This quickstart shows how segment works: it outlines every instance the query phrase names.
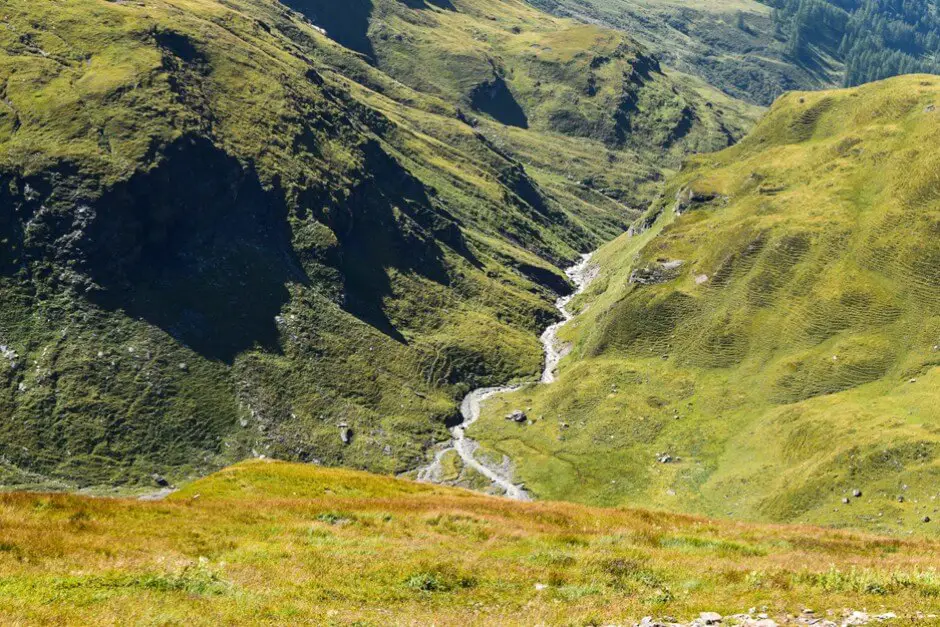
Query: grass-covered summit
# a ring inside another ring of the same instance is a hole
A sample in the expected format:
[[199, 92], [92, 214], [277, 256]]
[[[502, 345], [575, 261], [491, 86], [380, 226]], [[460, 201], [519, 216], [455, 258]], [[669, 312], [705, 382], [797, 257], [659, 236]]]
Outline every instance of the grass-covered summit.
[[[921, 75], [902, 77], [849, 90], [790, 94], [778, 100], [760, 124], [739, 144], [717, 154], [691, 157], [635, 228], [597, 253], [600, 276], [579, 303], [587, 309], [562, 332], [575, 345], [555, 384], [530, 388], [492, 403], [469, 434], [514, 459], [520, 476], [536, 496], [605, 504], [638, 503], [723, 516], [847, 525], [900, 533], [938, 534], [940, 504], [940, 177], [940, 77]], [[524, 426], [501, 419], [512, 408], [522, 408], [535, 422]]]
[[396, 472], [416, 466], [456, 411], [455, 401], [469, 386], [527, 376], [540, 366], [537, 332], [555, 313], [550, 301], [569, 287], [559, 267], [623, 230], [684, 151], [725, 146], [746, 122], [731, 102], [700, 86], [675, 85], [628, 37], [546, 16], [518, 1], [293, 3], [294, 9], [270, 0], [37, 1], [11, 0], [0, 12], [0, 483], [68, 486], [147, 481], [152, 473], [169, 473], [170, 480], [248, 456], [263, 455]]

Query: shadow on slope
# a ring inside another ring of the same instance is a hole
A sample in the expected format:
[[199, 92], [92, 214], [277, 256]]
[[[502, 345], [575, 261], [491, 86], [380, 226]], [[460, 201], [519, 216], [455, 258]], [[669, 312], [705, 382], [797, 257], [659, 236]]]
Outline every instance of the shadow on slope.
[[263, 189], [256, 173], [204, 139], [183, 140], [170, 147], [159, 164], [106, 191], [91, 207], [78, 207], [75, 220], [85, 233], [81, 244], [92, 280], [103, 289], [91, 293], [93, 300], [110, 309], [122, 309], [161, 328], [206, 357], [230, 363], [239, 352], [257, 346], [276, 351], [277, 345], [275, 318], [289, 298], [286, 283], [308, 281], [294, 257], [283, 200]]

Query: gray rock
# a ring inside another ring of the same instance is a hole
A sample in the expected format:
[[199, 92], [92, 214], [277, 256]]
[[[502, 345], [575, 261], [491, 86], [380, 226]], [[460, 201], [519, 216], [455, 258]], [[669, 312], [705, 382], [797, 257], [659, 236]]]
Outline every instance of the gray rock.
[[161, 475], [157, 473], [153, 473], [151, 476], [152, 480], [160, 487], [169, 487], [170, 483]]
[[517, 423], [523, 423], [527, 420], [527, 416], [522, 410], [516, 409], [511, 412], [511, 413], [506, 415], [504, 419], [513, 421]]
[[707, 203], [717, 198], [716, 194], [700, 192], [696, 191], [689, 187], [684, 187], [677, 193], [674, 211], [678, 216], [690, 210], [697, 208], [697, 206]]
[[853, 490], [852, 495], [857, 498], [861, 497], [862, 496], [862, 492], [861, 490], [856, 488], [856, 489]]
[[715, 612], [702, 612], [699, 617], [702, 622], [706, 625], [713, 625], [721, 623], [722, 619], [721, 615]]
[[340, 427], [340, 434], [341, 440], [344, 445], [349, 445], [351, 442], [353, 437], [353, 433], [351, 429], [344, 425]]
[[643, 268], [634, 269], [631, 273], [628, 281], [635, 284], [650, 285], [664, 283], [678, 277], [680, 267], [684, 264], [684, 260], [668, 260], [654, 262]]

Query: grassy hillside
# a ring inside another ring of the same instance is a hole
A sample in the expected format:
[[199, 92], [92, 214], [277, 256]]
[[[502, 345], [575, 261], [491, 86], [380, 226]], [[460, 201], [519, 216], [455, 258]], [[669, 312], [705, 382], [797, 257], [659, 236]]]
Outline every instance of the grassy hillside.
[[7, 622], [35, 624], [292, 624], [345, 625], [435, 624], [503, 625], [560, 624], [580, 625], [629, 624], [648, 614], [689, 620], [704, 610], [736, 615], [754, 608], [783, 623], [811, 607], [819, 618], [841, 619], [845, 608], [879, 614], [893, 611], [902, 622], [936, 608], [940, 585], [935, 567], [940, 554], [937, 542], [889, 539], [807, 527], [757, 526], [635, 510], [608, 510], [561, 503], [523, 503], [350, 471], [257, 461], [243, 463], [190, 485], [165, 502], [151, 503], [60, 495], [13, 494], [0, 496], [0, 522], [4, 530], [0, 553], [0, 613]]
[[[561, 334], [575, 345], [554, 385], [531, 387], [491, 402], [468, 435], [513, 458], [519, 476], [536, 496], [610, 505], [640, 503], [677, 510], [762, 520], [812, 522], [905, 534], [940, 535], [940, 272], [940, 154], [933, 148], [940, 137], [940, 77], [924, 75], [898, 78], [850, 90], [790, 94], [778, 101], [757, 128], [737, 146], [719, 153], [691, 158], [633, 230], [599, 251], [600, 277], [579, 301], [586, 310]], [[519, 424], [502, 419], [513, 408], [525, 409], [533, 423]]]
[[[353, 3], [336, 15], [296, 11], [271, 0], [159, 0], [137, 3], [79, 0], [64, 4], [13, 0], [0, 11], [0, 479], [0, 483], [68, 487], [145, 482], [156, 471], [173, 480], [249, 456], [265, 455], [397, 472], [418, 464], [426, 447], [446, 435], [445, 424], [456, 412], [455, 400], [472, 385], [528, 376], [540, 366], [537, 331], [555, 315], [550, 301], [569, 287], [559, 267], [622, 230], [683, 151], [726, 145], [753, 113], [724, 98], [706, 107], [699, 91], [671, 82], [627, 37], [545, 16], [520, 2]], [[497, 104], [516, 93], [527, 129], [485, 102], [492, 87]], [[591, 65], [596, 65], [596, 94], [583, 92]], [[556, 112], [580, 121], [565, 128], [551, 122]], [[653, 148], [658, 142], [672, 147], [664, 157]], [[537, 80], [555, 96], [537, 94]]]

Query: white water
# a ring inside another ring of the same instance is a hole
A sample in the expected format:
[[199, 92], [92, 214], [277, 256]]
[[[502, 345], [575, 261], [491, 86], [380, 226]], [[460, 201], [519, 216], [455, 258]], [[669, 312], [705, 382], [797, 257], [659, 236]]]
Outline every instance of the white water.
[[[465, 466], [472, 468], [487, 478], [510, 498], [523, 501], [531, 498], [522, 486], [513, 483], [511, 469], [507, 462], [501, 467], [495, 467], [477, 460], [474, 454], [479, 444], [466, 436], [466, 429], [480, 417], [483, 402], [494, 395], [521, 389], [521, 385], [501, 386], [475, 389], [466, 395], [462, 401], [460, 409], [463, 422], [451, 429], [453, 439], [450, 444], [437, 453], [432, 463], [418, 471], [418, 481], [439, 483], [442, 472], [441, 463], [444, 455], [451, 450], [456, 451]], [[547, 327], [540, 338], [545, 354], [544, 368], [539, 382], [544, 384], [553, 383], [559, 362], [570, 350], [570, 345], [558, 346], [557, 332], [574, 317], [566, 307], [575, 296], [581, 293], [596, 276], [598, 270], [590, 265], [590, 254], [585, 254], [579, 263], [566, 270], [566, 274], [577, 288], [571, 295], [557, 299], [555, 304], [562, 315], [562, 320]]]

